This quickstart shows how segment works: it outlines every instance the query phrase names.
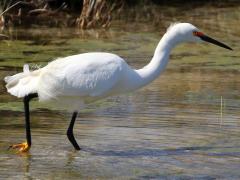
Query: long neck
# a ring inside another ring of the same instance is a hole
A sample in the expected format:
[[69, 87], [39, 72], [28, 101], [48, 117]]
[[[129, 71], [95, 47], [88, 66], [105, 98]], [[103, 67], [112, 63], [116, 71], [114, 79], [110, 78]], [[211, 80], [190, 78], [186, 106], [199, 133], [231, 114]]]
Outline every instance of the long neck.
[[165, 69], [167, 64], [169, 60], [169, 55], [172, 48], [178, 43], [175, 39], [171, 34], [167, 32], [162, 38], [159, 43], [156, 49], [153, 57], [149, 64], [143, 68], [135, 71], [140, 79], [138, 86], [139, 87], [146, 86], [144, 85], [148, 84], [158, 77], [161, 73]]

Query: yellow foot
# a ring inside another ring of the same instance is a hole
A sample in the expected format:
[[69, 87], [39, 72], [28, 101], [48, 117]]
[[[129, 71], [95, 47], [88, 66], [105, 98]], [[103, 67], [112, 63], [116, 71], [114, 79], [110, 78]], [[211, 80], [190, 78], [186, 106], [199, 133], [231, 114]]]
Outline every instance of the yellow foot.
[[22, 142], [24, 143], [21, 143], [9, 146], [9, 149], [16, 149], [19, 153], [26, 152], [30, 149], [30, 147], [27, 142]]

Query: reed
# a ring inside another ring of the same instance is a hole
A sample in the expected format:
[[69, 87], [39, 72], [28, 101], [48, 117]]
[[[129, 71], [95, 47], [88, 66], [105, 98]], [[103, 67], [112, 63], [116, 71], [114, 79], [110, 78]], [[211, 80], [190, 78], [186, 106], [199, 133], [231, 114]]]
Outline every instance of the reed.
[[222, 126], [224, 122], [223, 120], [225, 108], [226, 106], [225, 99], [224, 101], [223, 96], [221, 96], [220, 103], [220, 123], [219, 121], [220, 125], [221, 126]]

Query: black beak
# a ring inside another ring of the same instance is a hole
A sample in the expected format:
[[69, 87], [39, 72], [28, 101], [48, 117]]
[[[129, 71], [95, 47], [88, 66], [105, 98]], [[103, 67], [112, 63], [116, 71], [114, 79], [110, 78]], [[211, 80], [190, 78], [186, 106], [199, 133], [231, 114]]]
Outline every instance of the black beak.
[[214, 39], [203, 34], [202, 34], [198, 36], [200, 38], [204, 41], [214, 44], [227, 49], [232, 50], [233, 50], [233, 49], [226, 45]]

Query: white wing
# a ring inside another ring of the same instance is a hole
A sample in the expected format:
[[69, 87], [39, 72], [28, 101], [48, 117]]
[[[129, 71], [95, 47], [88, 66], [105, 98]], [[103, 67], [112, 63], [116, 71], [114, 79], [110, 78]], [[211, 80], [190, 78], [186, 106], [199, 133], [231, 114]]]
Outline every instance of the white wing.
[[71, 96], [92, 97], [103, 96], [110, 91], [113, 86], [119, 81], [122, 76], [123, 68], [125, 61], [118, 56], [113, 54], [105, 53], [87, 53], [83, 54], [77, 55], [55, 60], [42, 69], [42, 73], [39, 81], [38, 92], [40, 100], [45, 100], [60, 96]]

